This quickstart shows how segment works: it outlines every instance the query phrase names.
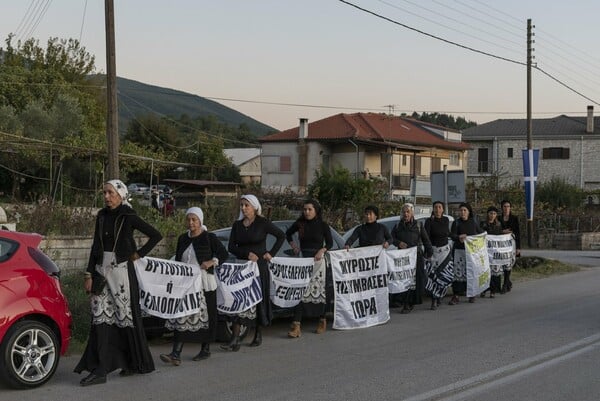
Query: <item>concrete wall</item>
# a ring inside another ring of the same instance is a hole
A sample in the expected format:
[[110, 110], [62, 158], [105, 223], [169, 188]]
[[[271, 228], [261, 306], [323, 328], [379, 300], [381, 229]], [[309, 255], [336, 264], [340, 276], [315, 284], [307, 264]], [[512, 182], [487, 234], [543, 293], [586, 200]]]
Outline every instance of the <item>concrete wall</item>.
[[[40, 247], [57, 265], [61, 270], [63, 274], [69, 274], [75, 272], [84, 272], [87, 267], [92, 243], [92, 237], [72, 236], [58, 236], [54, 237], [47, 237], [42, 240]], [[167, 246], [167, 242], [164, 238], [152, 251], [149, 256], [153, 256], [163, 258], [169, 258], [172, 256]], [[135, 238], [139, 248], [146, 238], [141, 236]]]

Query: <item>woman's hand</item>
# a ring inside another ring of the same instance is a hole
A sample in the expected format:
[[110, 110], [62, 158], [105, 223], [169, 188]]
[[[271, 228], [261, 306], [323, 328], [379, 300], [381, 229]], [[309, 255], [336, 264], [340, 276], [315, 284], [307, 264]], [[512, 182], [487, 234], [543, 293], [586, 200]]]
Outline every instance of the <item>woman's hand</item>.
[[248, 260], [255, 262], [257, 262], [259, 258], [258, 257], [255, 253], [251, 252], [249, 252], [248, 256]]
[[299, 248], [295, 243], [295, 242], [291, 241], [293, 242], [290, 242], [290, 245], [295, 255], [298, 255], [300, 253], [300, 249]]
[[383, 244], [383, 248], [386, 249], [389, 247], [389, 244], [386, 240]]
[[210, 268], [215, 266], [215, 264], [213, 260], [209, 260], [207, 261], [203, 261], [200, 266], [201, 269], [206, 270], [210, 269]]
[[322, 248], [315, 254], [314, 259], [316, 261], [320, 261], [323, 257], [326, 250], [325, 248]]
[[459, 234], [459, 239], [462, 244], [466, 239], [467, 235], [468, 234], [461, 234], [460, 236]]
[[135, 252], [130, 256], [130, 261], [133, 262], [138, 259], [140, 259], [139, 253]]
[[406, 249], [407, 247], [407, 243], [400, 241], [398, 247], [400, 249]]
[[270, 253], [268, 252], [263, 255], [263, 259], [268, 260], [266, 261], [271, 261], [272, 257]]

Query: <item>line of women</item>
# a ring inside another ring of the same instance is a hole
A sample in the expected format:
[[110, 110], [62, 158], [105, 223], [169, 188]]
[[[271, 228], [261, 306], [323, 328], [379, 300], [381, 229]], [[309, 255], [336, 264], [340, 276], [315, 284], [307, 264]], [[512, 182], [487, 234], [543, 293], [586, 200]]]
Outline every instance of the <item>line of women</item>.
[[[177, 238], [176, 261], [194, 264], [200, 267], [207, 308], [193, 315], [167, 321], [166, 327], [174, 332], [171, 353], [159, 355], [162, 362], [176, 366], [181, 364], [183, 348], [186, 342], [201, 343], [200, 349], [192, 359], [197, 361], [210, 358], [210, 344], [216, 340], [217, 318], [215, 269], [228, 258], [228, 251], [239, 259], [257, 262], [262, 290], [263, 300], [252, 308], [236, 315], [225, 315], [232, 328], [231, 341], [220, 346], [224, 351], [237, 352], [241, 345], [240, 326], [254, 327], [254, 336], [249, 346], [262, 345], [262, 328], [271, 324], [273, 313], [270, 298], [270, 275], [268, 264], [287, 239], [295, 255], [314, 258], [316, 263], [323, 263], [325, 253], [333, 246], [330, 226], [322, 220], [320, 204], [312, 198], [304, 202], [302, 215], [285, 233], [263, 216], [260, 201], [253, 195], [242, 195], [239, 217], [232, 225], [228, 249], [205, 227], [203, 211], [195, 206], [186, 211], [187, 231]], [[89, 336], [86, 348], [74, 372], [89, 372], [79, 383], [84, 386], [106, 383], [107, 375], [118, 369], [121, 376], [148, 373], [155, 369], [143, 329], [138, 284], [132, 261], [148, 254], [162, 238], [161, 234], [137, 215], [128, 203], [127, 187], [121, 180], [110, 180], [103, 185], [105, 207], [97, 215], [92, 248], [84, 279], [84, 289], [90, 296], [92, 316]], [[379, 212], [376, 206], [365, 207], [365, 223], [357, 228], [346, 244], [347, 249], [358, 239], [359, 246], [380, 245], [387, 248], [391, 243], [400, 248], [419, 247], [415, 288], [400, 295], [403, 313], [409, 313], [416, 304], [421, 304], [425, 280], [424, 259], [441, 260], [438, 256], [449, 252], [449, 236], [454, 240], [454, 275], [452, 304], [458, 303], [458, 295], [465, 290], [464, 239], [483, 230], [474, 222], [469, 204], [460, 204], [460, 216], [448, 233], [448, 220], [443, 214], [443, 204], [434, 202], [432, 216], [423, 226], [414, 219], [413, 205], [403, 205], [401, 220], [390, 233], [385, 226], [377, 222]], [[311, 280], [310, 291], [295, 309], [289, 337], [300, 338], [302, 317], [306, 315], [319, 316], [319, 322], [316, 333], [326, 332], [326, 300], [333, 298], [333, 294], [327, 292], [327, 282], [331, 282], [331, 272], [324, 268], [319, 276]], [[510, 230], [516, 235], [519, 250], [518, 220], [510, 214], [501, 223], [503, 232]], [[149, 238], [139, 247], [133, 236], [135, 229]], [[439, 307], [442, 296], [432, 296], [431, 310]], [[504, 291], [510, 291], [512, 284], [505, 272]], [[273, 245], [267, 250], [267, 238], [271, 234], [275, 239]], [[489, 291], [495, 292], [498, 286], [495, 280]], [[292, 239], [297, 232], [298, 244]]]

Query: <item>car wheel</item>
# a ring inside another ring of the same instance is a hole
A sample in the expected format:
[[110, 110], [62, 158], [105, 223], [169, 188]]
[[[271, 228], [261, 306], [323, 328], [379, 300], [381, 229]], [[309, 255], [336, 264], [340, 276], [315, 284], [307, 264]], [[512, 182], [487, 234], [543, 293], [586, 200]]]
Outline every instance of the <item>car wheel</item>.
[[55, 333], [45, 324], [35, 321], [22, 321], [15, 324], [8, 330], [0, 347], [0, 377], [10, 386], [16, 388], [30, 388], [40, 386], [52, 377], [58, 365], [59, 359], [59, 344]]

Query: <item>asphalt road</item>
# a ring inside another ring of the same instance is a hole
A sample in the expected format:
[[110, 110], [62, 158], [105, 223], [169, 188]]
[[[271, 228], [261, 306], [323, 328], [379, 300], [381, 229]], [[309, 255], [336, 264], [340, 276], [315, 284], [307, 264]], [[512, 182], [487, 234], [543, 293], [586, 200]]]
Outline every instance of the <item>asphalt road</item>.
[[600, 267], [600, 251], [589, 251], [567, 250], [551, 250], [529, 249], [521, 250], [522, 256], [538, 256], [551, 259], [555, 259], [565, 263], [576, 264], [576, 265], [592, 267]]
[[0, 400], [38, 401], [42, 400], [167, 400], [171, 401], [204, 400], [494, 400], [599, 400], [600, 394], [600, 268], [586, 268], [579, 272], [543, 279], [516, 283], [512, 292], [489, 299], [478, 298], [474, 304], [463, 302], [455, 306], [444, 305], [437, 311], [429, 311], [426, 305], [419, 305], [410, 315], [401, 315], [393, 308], [391, 320], [387, 324], [362, 330], [336, 331], [330, 329], [323, 335], [312, 334], [317, 321], [307, 321], [301, 338], [293, 340], [285, 338], [288, 321], [279, 321], [267, 330], [263, 346], [256, 348], [243, 347], [238, 353], [227, 353], [214, 346], [210, 360], [194, 362], [190, 359], [198, 350], [198, 345], [186, 344], [183, 364], [177, 368], [160, 363], [158, 355], [169, 350], [169, 345], [153, 345], [152, 350], [158, 369], [151, 374], [122, 378], [115, 373], [110, 374], [108, 384], [82, 388], [77, 385], [81, 377], [71, 372], [79, 357], [73, 356], [62, 359], [58, 371], [51, 381], [37, 390], [16, 391], [0, 387]]

